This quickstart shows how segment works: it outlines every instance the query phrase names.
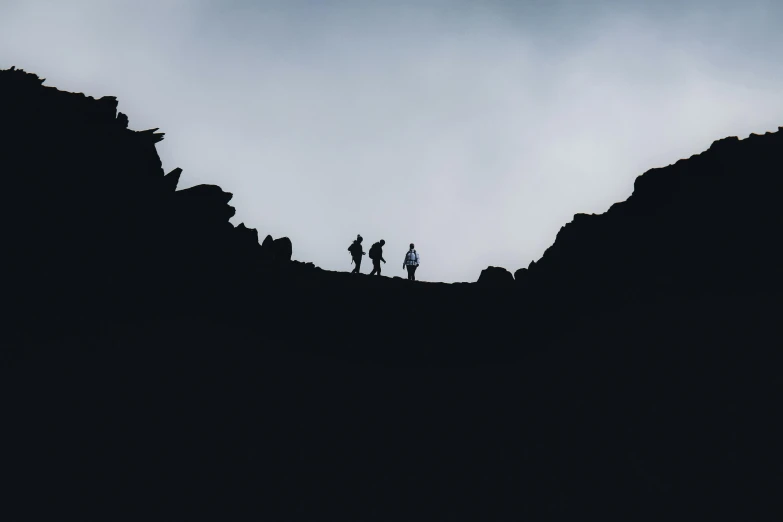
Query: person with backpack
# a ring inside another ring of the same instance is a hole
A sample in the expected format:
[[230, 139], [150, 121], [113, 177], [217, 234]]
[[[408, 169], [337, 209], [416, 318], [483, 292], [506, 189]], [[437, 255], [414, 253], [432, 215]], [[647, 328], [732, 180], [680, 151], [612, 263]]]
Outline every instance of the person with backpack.
[[385, 241], [383, 239], [378, 242], [372, 245], [369, 252], [369, 256], [373, 262], [373, 269], [369, 275], [373, 275], [377, 273], [380, 277], [381, 273], [381, 269], [380, 262], [386, 263], [385, 259], [383, 259], [382, 252], [382, 248], [384, 244], [385, 246]]
[[364, 256], [366, 252], [363, 252], [361, 242], [362, 244], [363, 239], [361, 235], [357, 235], [357, 239], [349, 246], [348, 250], [352, 257], [352, 262], [356, 265], [354, 269], [351, 273], [360, 273], [360, 268], [363, 254]]
[[414, 248], [414, 244], [411, 242], [409, 251], [406, 254], [405, 259], [403, 265], [403, 269], [407, 268], [408, 274], [408, 280], [415, 281], [415, 273], [416, 269], [419, 265], [420, 258], [418, 254]]

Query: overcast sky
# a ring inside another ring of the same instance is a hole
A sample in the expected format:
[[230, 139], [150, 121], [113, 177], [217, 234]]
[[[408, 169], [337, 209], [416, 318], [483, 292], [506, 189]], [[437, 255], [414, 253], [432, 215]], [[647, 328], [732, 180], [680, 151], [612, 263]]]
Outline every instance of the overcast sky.
[[415, 242], [423, 262], [416, 277], [431, 281], [473, 281], [488, 264], [516, 270], [539, 258], [574, 213], [599, 213], [630, 195], [636, 175], [705, 150], [715, 139], [774, 131], [783, 121], [783, 3], [778, 0], [710, 1], [630, 1], [484, 0], [480, 1], [176, 0], [0, 0], [0, 69], [14, 65], [47, 78], [46, 85], [94, 96], [116, 95], [134, 130], [158, 127], [167, 137], [157, 146], [165, 169], [184, 168], [180, 188], [211, 182], [234, 194], [235, 219], [265, 235], [291, 237], [295, 258], [333, 270], [351, 270], [347, 245], [361, 232], [368, 250], [371, 242], [386, 239], [384, 274], [403, 276], [402, 262], [408, 243]]

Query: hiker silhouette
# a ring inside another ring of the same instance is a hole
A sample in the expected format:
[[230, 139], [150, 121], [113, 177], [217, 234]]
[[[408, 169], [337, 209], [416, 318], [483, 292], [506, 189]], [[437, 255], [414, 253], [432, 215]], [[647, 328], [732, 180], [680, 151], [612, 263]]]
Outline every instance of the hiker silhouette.
[[360, 273], [360, 268], [363, 254], [364, 256], [366, 252], [363, 252], [361, 242], [362, 244], [363, 239], [361, 235], [357, 235], [357, 239], [349, 246], [348, 250], [351, 254], [352, 258], [352, 262], [356, 265], [351, 273]]
[[420, 258], [418, 254], [415, 249], [415, 245], [411, 242], [409, 250], [406, 254], [403, 265], [403, 269], [407, 268], [408, 274], [408, 280], [415, 281], [415, 272], [419, 264]]
[[383, 257], [382, 252], [382, 248], [385, 244], [385, 241], [383, 239], [373, 244], [369, 252], [369, 256], [373, 262], [373, 269], [369, 275], [375, 275], [376, 273], [381, 276], [381, 269], [380, 262], [387, 263]]

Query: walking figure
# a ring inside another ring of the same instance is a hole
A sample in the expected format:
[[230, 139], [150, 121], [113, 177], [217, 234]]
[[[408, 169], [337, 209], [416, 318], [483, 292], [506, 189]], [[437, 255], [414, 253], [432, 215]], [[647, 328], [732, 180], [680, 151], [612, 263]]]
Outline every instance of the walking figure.
[[357, 239], [349, 246], [348, 250], [351, 254], [352, 258], [352, 262], [356, 265], [351, 273], [360, 273], [360, 268], [362, 260], [362, 256], [366, 254], [363, 252], [361, 243], [363, 239], [360, 235], [357, 235]]
[[383, 259], [382, 250], [383, 245], [385, 245], [385, 241], [383, 239], [378, 242], [372, 245], [369, 252], [369, 256], [373, 262], [373, 269], [369, 275], [373, 275], [377, 273], [380, 277], [381, 273], [381, 269], [380, 262], [386, 263], [385, 259]]
[[403, 265], [403, 269], [407, 268], [408, 274], [408, 280], [415, 281], [415, 272], [419, 264], [420, 258], [418, 254], [414, 248], [414, 244], [411, 242], [409, 251], [406, 254], [405, 259]]

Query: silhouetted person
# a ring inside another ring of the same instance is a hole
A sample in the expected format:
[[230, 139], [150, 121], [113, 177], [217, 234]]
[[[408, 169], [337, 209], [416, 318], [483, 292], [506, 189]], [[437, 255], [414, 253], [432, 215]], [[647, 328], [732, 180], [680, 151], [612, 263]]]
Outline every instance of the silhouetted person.
[[351, 244], [348, 250], [351, 254], [353, 262], [356, 265], [354, 269], [351, 273], [360, 273], [360, 268], [363, 254], [364, 256], [366, 252], [363, 252], [361, 242], [362, 244], [363, 238], [359, 235], [357, 235], [357, 239]]
[[373, 262], [373, 269], [369, 275], [373, 275], [376, 274], [381, 275], [381, 269], [380, 262], [386, 263], [385, 259], [383, 259], [382, 252], [382, 248], [385, 243], [384, 239], [374, 244], [373, 244], [369, 252], [369, 255]]
[[404, 269], [407, 268], [408, 274], [408, 280], [415, 281], [415, 272], [419, 264], [420, 259], [418, 254], [414, 248], [414, 244], [411, 242], [409, 251], [406, 254], [403, 266]]

